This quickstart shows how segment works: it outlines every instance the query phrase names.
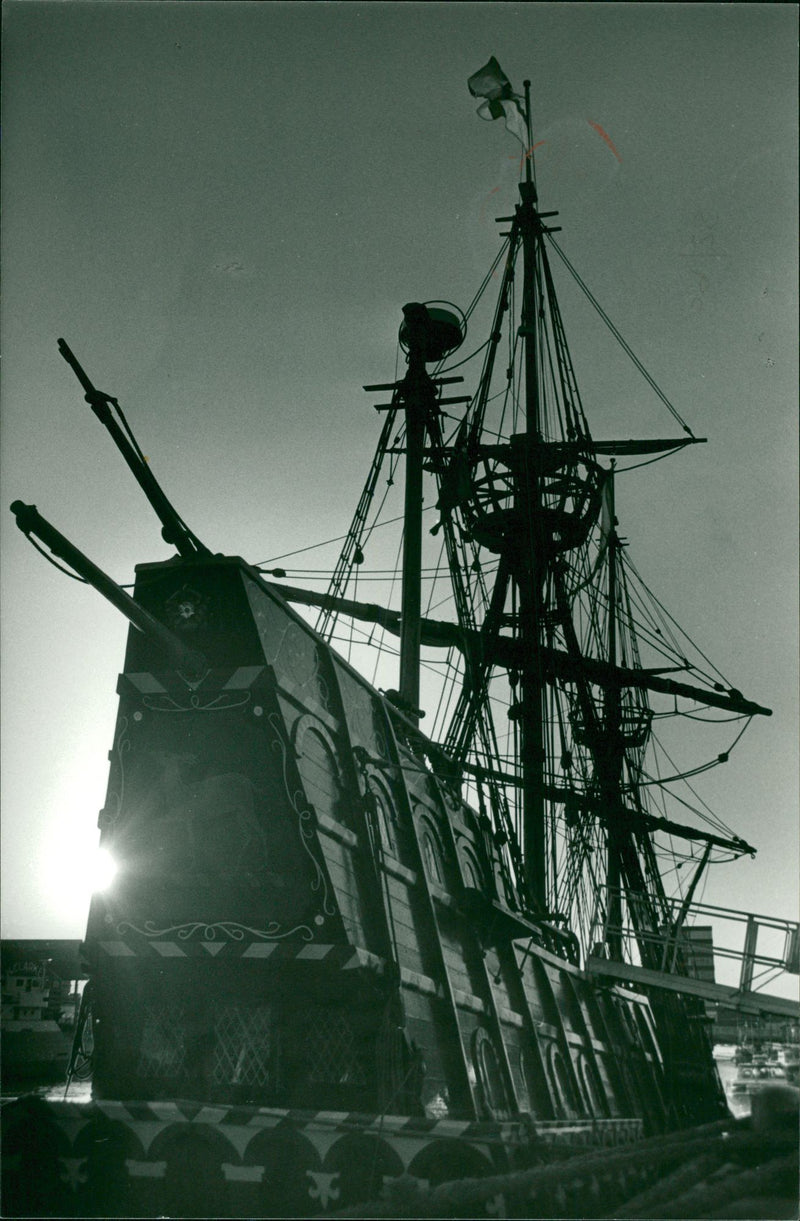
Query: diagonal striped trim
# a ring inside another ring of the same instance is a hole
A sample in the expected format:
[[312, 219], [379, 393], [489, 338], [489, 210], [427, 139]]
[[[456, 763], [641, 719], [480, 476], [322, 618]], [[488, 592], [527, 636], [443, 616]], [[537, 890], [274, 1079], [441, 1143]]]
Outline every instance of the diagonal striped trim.
[[169, 941], [152, 941], [148, 943], [154, 951], [163, 957], [186, 957], [187, 955], [184, 949], [175, 942]]
[[166, 693], [166, 689], [150, 672], [140, 672], [136, 673], [124, 673], [121, 678], [128, 681], [132, 686], [143, 694]]
[[[272, 958], [285, 962], [295, 959], [308, 963], [323, 963], [327, 966], [345, 970], [365, 969], [381, 974], [385, 969], [385, 962], [381, 957], [361, 947], [351, 945], [299, 942], [291, 943], [275, 941], [211, 941], [203, 939], [182, 942], [136, 935], [130, 941], [119, 939], [98, 941], [98, 948], [110, 957], [157, 957], [161, 959], [175, 958], [220, 957], [264, 960]], [[426, 978], [405, 972], [407, 982], [413, 980], [419, 988], [435, 989], [435, 984]]]
[[255, 666], [239, 667], [235, 669], [231, 676], [225, 684], [223, 689], [245, 689], [251, 687], [259, 677], [267, 668], [263, 666]]
[[[265, 665], [228, 668], [213, 668], [206, 677], [203, 684], [203, 691], [207, 693], [212, 690], [246, 690], [252, 687], [266, 671]], [[130, 685], [134, 690], [143, 694], [168, 694], [167, 687], [151, 672], [124, 672], [120, 677], [122, 682]]]
[[252, 942], [241, 952], [241, 957], [246, 958], [258, 958], [263, 959], [272, 956], [279, 947], [277, 943]]
[[303, 947], [297, 952], [297, 957], [300, 958], [318, 961], [324, 959], [333, 953], [338, 947], [311, 944]]
[[135, 956], [136, 951], [120, 940], [112, 941], [100, 941], [99, 944], [101, 950], [110, 956], [114, 957]]

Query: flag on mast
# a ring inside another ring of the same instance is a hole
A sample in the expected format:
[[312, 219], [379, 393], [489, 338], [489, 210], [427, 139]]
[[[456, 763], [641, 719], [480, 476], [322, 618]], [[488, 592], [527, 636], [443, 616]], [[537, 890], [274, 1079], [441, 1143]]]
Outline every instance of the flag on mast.
[[514, 93], [511, 84], [495, 58], [491, 57], [487, 64], [468, 79], [468, 89], [473, 96], [485, 99], [479, 107], [477, 113], [484, 120], [504, 119], [506, 129], [520, 141], [525, 149], [528, 145], [527, 123], [525, 116], [522, 96]]

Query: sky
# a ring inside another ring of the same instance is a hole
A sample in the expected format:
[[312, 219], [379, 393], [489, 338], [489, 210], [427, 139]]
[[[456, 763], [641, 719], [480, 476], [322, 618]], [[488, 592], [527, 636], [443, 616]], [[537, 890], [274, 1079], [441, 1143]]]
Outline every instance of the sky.
[[[311, 4], [8, 0], [4, 6], [2, 500], [31, 503], [118, 582], [131, 582], [135, 563], [169, 557], [154, 516], [56, 349], [63, 335], [98, 387], [118, 397], [154, 471], [179, 511], [208, 547], [259, 562], [346, 532], [381, 426], [360, 386], [394, 378], [400, 307], [412, 300], [470, 301], [498, 248], [495, 219], [515, 203], [517, 148], [499, 124], [481, 123], [465, 81], [494, 54], [516, 86], [530, 77], [541, 204], [560, 211], [560, 244], [640, 358], [705, 445], [626, 477], [617, 489], [617, 510], [638, 569], [694, 640], [747, 696], [775, 711], [755, 721], [729, 764], [710, 773], [702, 795], [759, 854], [711, 875], [705, 900], [796, 920], [798, 863], [796, 8], [769, 4]], [[98, 594], [56, 572], [28, 545], [5, 507], [2, 517], [2, 935], [81, 938], [84, 927], [127, 624]], [[564, 286], [560, 303], [594, 436], [672, 436], [675, 424], [614, 353], [577, 293]]]

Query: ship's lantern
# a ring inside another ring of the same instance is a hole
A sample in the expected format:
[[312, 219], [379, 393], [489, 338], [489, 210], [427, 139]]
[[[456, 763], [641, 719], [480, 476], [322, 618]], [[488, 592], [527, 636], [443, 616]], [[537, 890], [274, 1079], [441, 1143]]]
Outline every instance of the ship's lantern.
[[429, 302], [422, 305], [404, 306], [405, 319], [401, 325], [399, 333], [400, 346], [406, 353], [415, 339], [423, 344], [425, 363], [438, 362], [460, 347], [466, 336], [466, 321], [458, 308], [446, 302]]

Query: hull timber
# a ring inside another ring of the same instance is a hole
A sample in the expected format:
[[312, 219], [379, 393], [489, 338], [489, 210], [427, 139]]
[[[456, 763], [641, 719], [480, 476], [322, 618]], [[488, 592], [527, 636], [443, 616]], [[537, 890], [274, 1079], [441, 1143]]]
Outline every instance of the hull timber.
[[309, 1217], [376, 1199], [394, 1179], [410, 1174], [423, 1188], [466, 1177], [475, 1179], [509, 1173], [538, 1160], [554, 1157], [566, 1146], [571, 1153], [585, 1147], [618, 1148], [641, 1137], [641, 1122], [625, 1120], [475, 1123], [407, 1117], [198, 1104], [184, 1101], [142, 1102], [44, 1103], [34, 1097], [3, 1107], [3, 1201], [6, 1216], [118, 1216]]
[[241, 558], [216, 558], [138, 566], [135, 599], [207, 657], [210, 668], [200, 681], [186, 681], [138, 629], [129, 636], [101, 837], [121, 867], [112, 889], [93, 898], [84, 950], [90, 968], [92, 1103], [20, 1101], [4, 1107], [6, 1215], [210, 1215], [287, 1215], [304, 1216], [374, 1198], [388, 1180], [407, 1173], [427, 1183], [505, 1173], [538, 1162], [551, 1145], [616, 1145], [727, 1113], [703, 1027], [665, 1009], [666, 1002], [592, 979], [580, 968], [575, 941], [558, 928], [531, 924], [513, 909], [500, 848], [485, 820], [461, 800], [451, 762], [399, 710], [361, 678]]
[[241, 559], [220, 558], [186, 565], [144, 565], [138, 569], [136, 601], [175, 627], [209, 660], [209, 674], [191, 687], [163, 668], [154, 647], [135, 630], [129, 639], [102, 839], [122, 867], [112, 890], [93, 899], [85, 948], [93, 971], [94, 1093], [102, 1099], [170, 1098], [490, 1121], [531, 1114], [544, 1120], [637, 1118], [651, 1131], [670, 1123], [663, 1062], [651, 1009], [641, 997], [591, 985], [580, 970], [570, 937], [554, 929], [533, 927], [507, 905], [501, 854], [482, 819], [460, 800], [448, 761], [403, 715], [356, 674]]
[[[100, 842], [120, 868], [113, 885], [93, 897], [84, 949], [89, 972], [69, 1074], [92, 1070], [92, 1103], [16, 1101], [3, 1112], [12, 1151], [5, 1197], [13, 1214], [298, 1215], [356, 1205], [406, 1173], [428, 1183], [513, 1172], [543, 1158], [549, 1145], [615, 1144], [728, 1121], [702, 1000], [655, 987], [671, 958], [674, 984], [688, 961], [682, 930], [692, 895], [715, 846], [740, 855], [749, 845], [648, 813], [643, 761], [655, 715], [647, 692], [683, 697], [740, 715], [770, 714], [701, 670], [707, 689], [663, 675], [695, 670], [676, 636], [664, 653], [661, 629], [635, 611], [614, 510], [614, 470], [596, 462], [597, 455], [669, 452], [700, 440], [670, 407], [688, 439], [592, 442], [567, 345], [545, 243], [558, 229], [538, 207], [532, 156], [525, 156], [519, 203], [510, 222], [500, 293], [475, 395], [440, 397], [441, 386], [462, 380], [425, 371], [462, 344], [467, 317], [444, 302], [408, 303], [400, 338], [409, 369], [399, 382], [364, 389], [392, 391], [378, 449], [327, 595], [285, 592], [323, 610], [317, 635], [243, 559], [213, 555], [168, 503], [114, 398], [96, 389], [63, 339], [58, 346], [152, 505], [178, 558], [139, 566], [133, 599], [27, 504], [11, 504], [22, 532], [38, 538], [131, 620]], [[385, 456], [406, 455], [401, 612], [344, 599], [350, 574], [362, 561], [370, 506]], [[381, 694], [325, 642], [325, 624], [338, 610], [400, 634], [400, 690]], [[456, 621], [439, 623], [421, 618], [423, 472], [435, 475], [443, 543]], [[461, 686], [442, 736], [450, 754], [419, 733], [421, 647], [434, 641], [463, 652], [444, 680]], [[706, 844], [674, 920], [652, 837], [659, 831]], [[468, 81], [472, 94], [522, 109], [495, 59]], [[441, 405], [469, 403], [457, 428], [445, 433]], [[506, 313], [511, 352], [502, 390], [499, 357]], [[462, 800], [462, 772], [475, 780], [477, 811]], [[512, 288], [516, 255], [521, 255], [523, 283], [518, 313]], [[528, 83], [524, 83], [527, 148], [534, 149]], [[643, 666], [639, 636], [658, 654], [658, 666]], [[638, 975], [619, 977], [628, 954]], [[499, 1196], [486, 1211], [505, 1215]]]

